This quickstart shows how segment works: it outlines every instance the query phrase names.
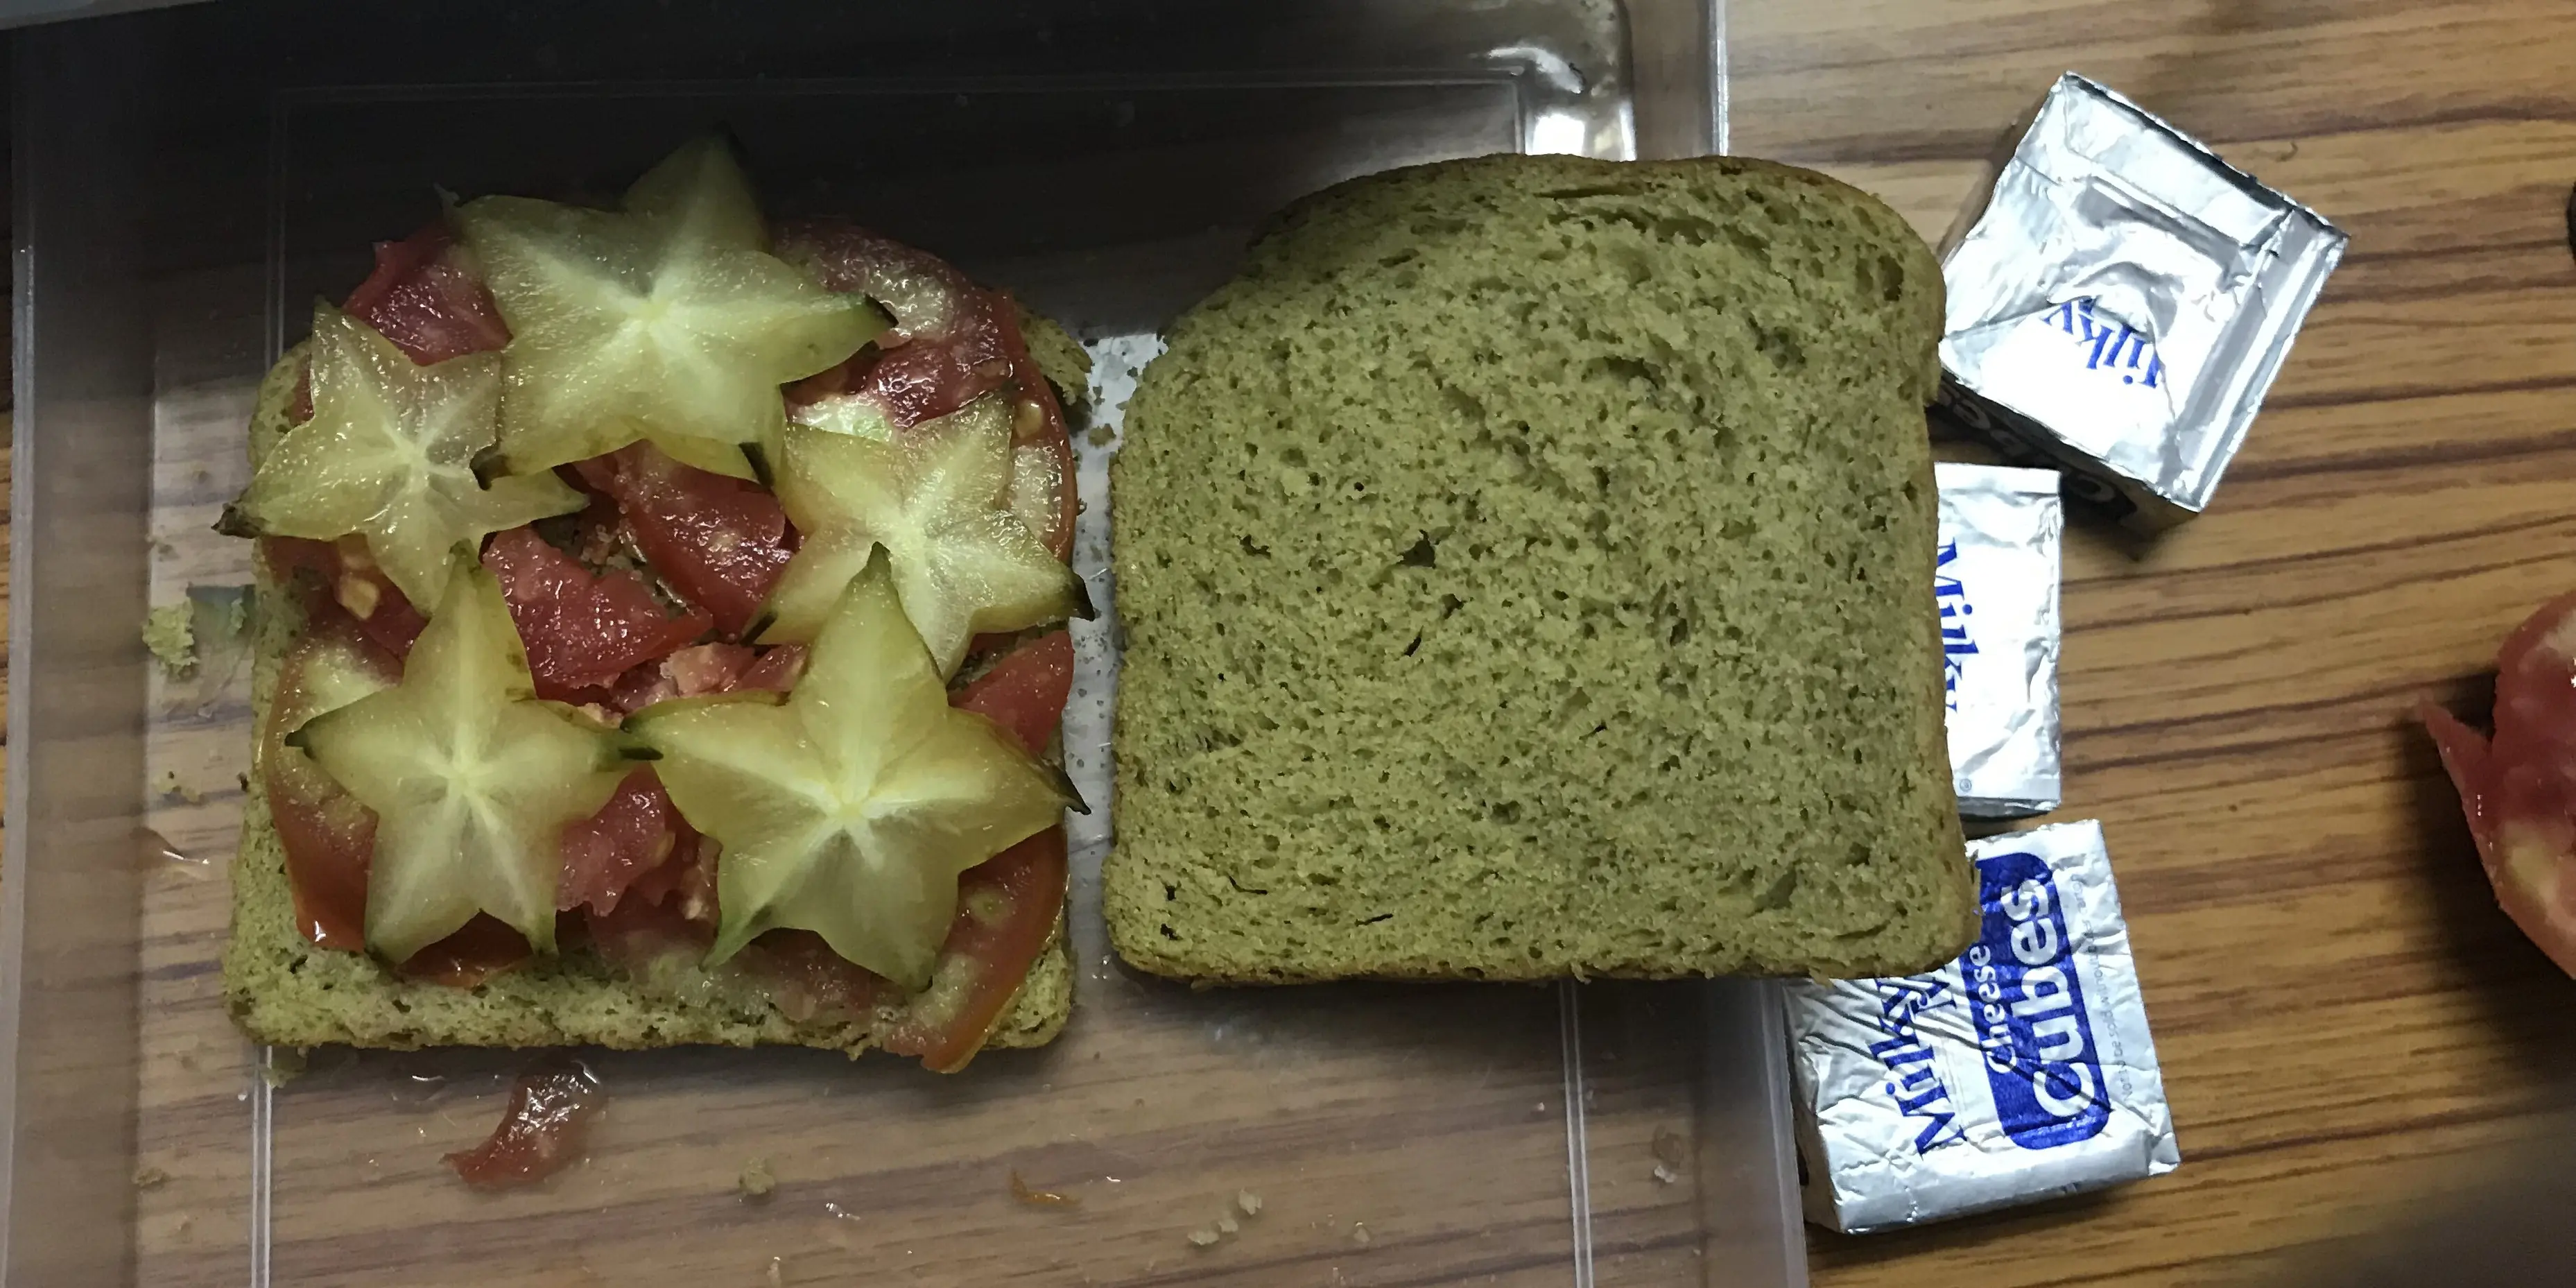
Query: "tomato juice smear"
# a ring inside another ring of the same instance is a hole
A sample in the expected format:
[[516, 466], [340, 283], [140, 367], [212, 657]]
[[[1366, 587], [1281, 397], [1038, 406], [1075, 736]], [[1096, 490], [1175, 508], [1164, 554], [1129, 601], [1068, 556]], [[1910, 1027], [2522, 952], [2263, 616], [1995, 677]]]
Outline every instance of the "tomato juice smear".
[[[592, 540], [623, 541], [672, 584], [664, 593], [632, 569], [594, 569], [525, 526], [489, 537], [483, 559], [501, 579], [542, 697], [586, 705], [601, 716], [692, 693], [791, 687], [803, 664], [802, 648], [753, 649], [707, 637], [739, 635], [793, 553], [797, 536], [767, 488], [686, 467], [641, 442], [561, 471], [597, 499], [579, 520]], [[635, 770], [598, 814], [565, 827], [559, 938], [622, 945], [696, 946], [713, 922], [713, 845], [682, 820], [649, 769]], [[961, 878], [960, 907], [934, 985], [910, 1006], [886, 1043], [939, 1069], [960, 1068], [979, 1046], [1054, 931], [1064, 896], [1064, 838], [1059, 827], [1012, 848]], [[899, 429], [1015, 382], [1014, 450], [1055, 464], [1036, 474], [1055, 494], [1041, 536], [1061, 559], [1069, 551], [1074, 504], [1070, 444], [1061, 409], [1029, 355], [1007, 297], [976, 287], [927, 254], [898, 248], [950, 287], [958, 353], [943, 355], [937, 337], [911, 336], [898, 361], [873, 351], [835, 371], [877, 389], [905, 371], [963, 374], [971, 383], [908, 382], [915, 403]], [[282, 744], [291, 703], [275, 707], [261, 742], [270, 800], [303, 932], [319, 946], [363, 951], [364, 900], [375, 818]], [[436, 225], [403, 241], [378, 245], [376, 271], [349, 298], [346, 309], [423, 365], [505, 346], [509, 332], [466, 257]], [[368, 665], [390, 680], [426, 623], [354, 537], [330, 542], [271, 537], [260, 544], [272, 578], [297, 584], [308, 609], [307, 639], [368, 646]], [[1040, 754], [1059, 722], [1070, 680], [1070, 640], [1060, 631], [1029, 642], [952, 696], [955, 704], [991, 717]], [[774, 931], [741, 958], [790, 1012], [863, 1011], [884, 994], [883, 981], [834, 955], [810, 932]], [[517, 932], [486, 914], [399, 966], [407, 976], [470, 988], [531, 955]], [[877, 248], [894, 245], [853, 229], [824, 227]], [[295, 416], [310, 415], [309, 386], [298, 390]], [[989, 651], [1014, 642], [1003, 637], [977, 641]]]

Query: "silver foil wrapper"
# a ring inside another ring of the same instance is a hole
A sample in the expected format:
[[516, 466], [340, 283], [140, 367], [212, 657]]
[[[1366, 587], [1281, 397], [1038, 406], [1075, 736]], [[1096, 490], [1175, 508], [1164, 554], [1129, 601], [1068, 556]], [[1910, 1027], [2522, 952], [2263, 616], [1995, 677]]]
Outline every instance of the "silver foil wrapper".
[[1934, 585], [1943, 638], [1948, 743], [1960, 813], [1974, 817], [2020, 817], [2054, 810], [2060, 801], [2060, 728], [2058, 682], [2062, 508], [2057, 471], [1938, 463], [1939, 532]]
[[2081, 477], [2069, 494], [2108, 506], [2133, 526], [2160, 530], [2205, 509], [2316, 296], [2346, 248], [2347, 234], [2111, 90], [2070, 72], [2042, 100], [1992, 184], [1944, 242], [1948, 311], [1940, 354], [1947, 374], [1937, 404], [1949, 419], [1987, 439], [2020, 463], [2055, 465]]
[[2085, 1191], [2171, 1171], [2180, 1158], [2100, 826], [2090, 821], [2049, 826], [1972, 841], [1967, 849], [1978, 874], [1983, 920], [1978, 942], [1956, 963], [1913, 978], [1796, 983], [1785, 991], [1807, 1220], [1851, 1234], [1895, 1227]]

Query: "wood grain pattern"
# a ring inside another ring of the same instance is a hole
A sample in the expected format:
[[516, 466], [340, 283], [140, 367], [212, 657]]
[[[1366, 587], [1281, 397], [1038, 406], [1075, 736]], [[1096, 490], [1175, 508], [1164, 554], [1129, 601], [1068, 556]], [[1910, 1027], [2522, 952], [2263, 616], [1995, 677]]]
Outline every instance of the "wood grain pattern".
[[2576, 8], [2532, 0], [2270, 0], [2134, 5], [2072, 0], [1734, 5], [1734, 149], [1824, 167], [1890, 199], [1930, 238], [1946, 230], [2006, 129], [2056, 74], [2073, 67], [2120, 89], [2343, 225], [2354, 239], [2209, 514], [2148, 548], [2078, 520], [2066, 562], [2067, 817], [2102, 817], [2108, 830], [2185, 1160], [2177, 1174], [2119, 1192], [1913, 1232], [1811, 1241], [1819, 1285], [2304, 1282], [2347, 1235], [2402, 1220], [2494, 1170], [2550, 1109], [2576, 1100], [2576, 991], [2494, 910], [2439, 764], [2406, 713], [2421, 698], [2480, 708], [2495, 645], [2525, 613], [2576, 583], [2576, 275], [2564, 216], [2576, 153]]

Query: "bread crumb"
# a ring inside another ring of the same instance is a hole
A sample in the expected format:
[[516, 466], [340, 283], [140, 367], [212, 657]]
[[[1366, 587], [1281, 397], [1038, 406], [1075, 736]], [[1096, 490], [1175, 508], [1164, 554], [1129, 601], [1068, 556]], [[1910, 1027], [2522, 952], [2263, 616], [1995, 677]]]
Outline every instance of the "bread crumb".
[[1243, 1215], [1247, 1217], [1257, 1215], [1262, 1207], [1262, 1198], [1249, 1190], [1241, 1190], [1235, 1198], [1236, 1205]]
[[1202, 1248], [1212, 1246], [1220, 1240], [1221, 1235], [1214, 1227], [1201, 1227], [1190, 1232], [1187, 1237], [1189, 1242], [1194, 1246]]
[[136, 1170], [133, 1179], [134, 1187], [139, 1190], [149, 1190], [165, 1184], [170, 1178], [169, 1173], [160, 1167], [147, 1165]]
[[260, 1071], [263, 1081], [273, 1089], [284, 1085], [305, 1071], [307, 1062], [307, 1053], [304, 1049], [280, 1046], [267, 1048], [268, 1058], [262, 1062]]
[[1364, 1224], [1355, 1223], [1352, 1240], [1355, 1245], [1366, 1246], [1372, 1242], [1373, 1236]]
[[1241, 1227], [1236, 1217], [1230, 1213], [1218, 1217], [1217, 1228], [1222, 1235], [1232, 1235], [1238, 1233]]
[[1651, 1175], [1659, 1184], [1670, 1185], [1681, 1179], [1682, 1170], [1689, 1158], [1688, 1140], [1670, 1127], [1658, 1127], [1652, 1139], [1651, 1150], [1656, 1162]]
[[202, 648], [239, 642], [249, 631], [256, 589], [253, 585], [213, 585], [191, 584], [187, 589], [187, 605], [193, 610], [192, 625], [203, 629], [204, 637], [198, 641]]
[[150, 609], [141, 632], [142, 640], [167, 677], [180, 678], [194, 673], [197, 667], [191, 603], [182, 601]]
[[738, 1189], [745, 1200], [764, 1199], [772, 1193], [777, 1185], [767, 1157], [753, 1157], [743, 1165], [738, 1176]]
[[1095, 448], [1106, 448], [1114, 441], [1115, 433], [1106, 425], [1094, 425], [1086, 435], [1089, 445]]
[[773, 1255], [767, 1261], [764, 1273], [765, 1279], [770, 1288], [782, 1288], [784, 1283], [783, 1258]]
[[1078, 1197], [1055, 1191], [1033, 1189], [1028, 1186], [1017, 1169], [1012, 1169], [1009, 1174], [1010, 1191], [1021, 1202], [1035, 1206], [1077, 1206], [1080, 1201]]
[[1688, 1160], [1687, 1140], [1680, 1133], [1669, 1127], [1658, 1127], [1652, 1139], [1651, 1150], [1655, 1158], [1668, 1165], [1677, 1168]]

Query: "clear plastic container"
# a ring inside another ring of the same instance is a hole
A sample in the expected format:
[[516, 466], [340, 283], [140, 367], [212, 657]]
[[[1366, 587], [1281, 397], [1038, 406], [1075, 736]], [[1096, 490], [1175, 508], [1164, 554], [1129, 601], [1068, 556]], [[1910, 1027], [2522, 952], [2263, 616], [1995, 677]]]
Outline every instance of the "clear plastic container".
[[[435, 217], [437, 189], [602, 196], [693, 129], [719, 123], [739, 137], [774, 213], [844, 213], [938, 252], [1065, 322], [1094, 347], [1112, 407], [1159, 326], [1225, 276], [1253, 226], [1284, 201], [1338, 179], [1412, 161], [1521, 148], [1623, 156], [1710, 151], [1723, 87], [1715, 7], [1687, 0], [1422, 0], [1253, 9], [1185, 3], [724, 6], [708, 2], [366, 6], [226, 2], [48, 27], [15, 37], [19, 227], [7, 859], [0, 895], [1, 1274], [8, 1285], [485, 1285], [901, 1283], [1804, 1284], [1776, 1006], [1764, 984], [1364, 987], [1195, 992], [1123, 971], [1102, 943], [1093, 880], [1107, 835], [1077, 836], [1077, 1016], [1061, 1041], [941, 1079], [902, 1061], [797, 1051], [589, 1054], [612, 1099], [584, 1163], [533, 1193], [471, 1194], [439, 1162], [490, 1129], [519, 1053], [313, 1053], [307, 1066], [245, 1044], [223, 1012], [219, 967], [248, 738], [247, 664], [218, 648], [185, 678], [161, 675], [137, 641], [147, 607], [198, 594], [209, 625], [248, 574], [246, 547], [207, 530], [246, 472], [241, 431], [255, 380], [320, 295], [340, 296], [365, 273], [370, 245]], [[1107, 681], [1094, 637], [1069, 748], [1096, 775]], [[1103, 589], [1102, 436], [1086, 448], [1081, 568]], [[756, 1162], [777, 1184], [756, 1198], [740, 1182]]]

